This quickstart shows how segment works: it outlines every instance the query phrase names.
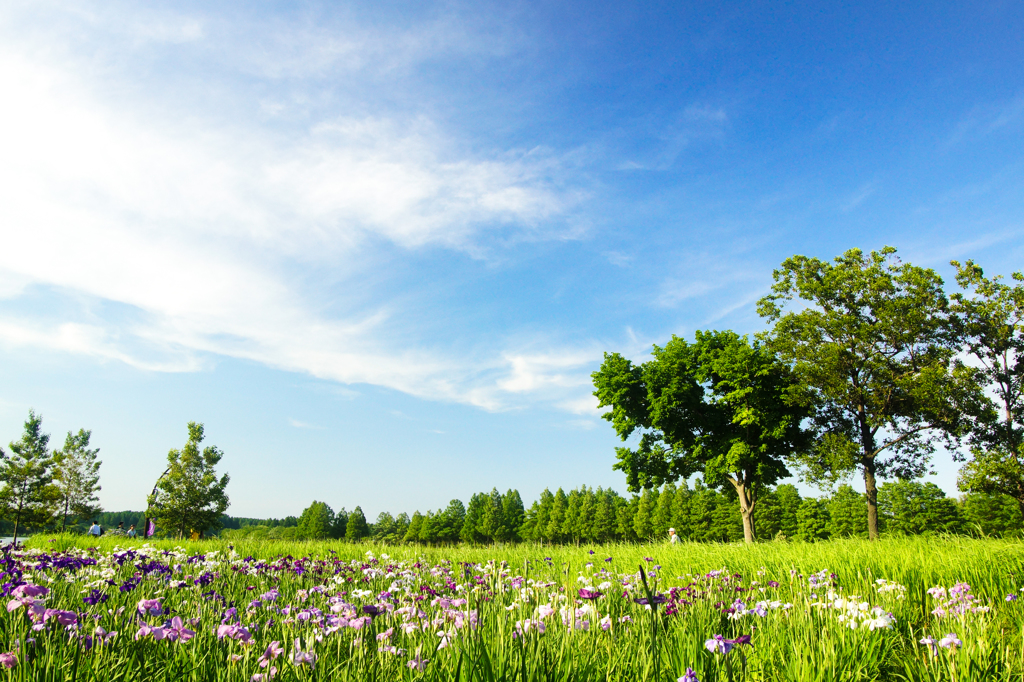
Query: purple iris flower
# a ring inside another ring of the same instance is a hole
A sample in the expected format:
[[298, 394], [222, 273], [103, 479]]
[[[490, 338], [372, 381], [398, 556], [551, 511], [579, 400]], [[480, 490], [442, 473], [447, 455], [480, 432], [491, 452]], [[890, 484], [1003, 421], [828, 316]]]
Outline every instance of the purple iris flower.
[[363, 612], [372, 617], [375, 617], [383, 613], [382, 609], [375, 605], [364, 605], [362, 608]]
[[668, 600], [666, 596], [659, 594], [655, 594], [649, 601], [647, 597], [636, 598], [634, 599], [635, 603], [645, 606], [651, 604], [662, 604], [667, 602]]
[[83, 601], [87, 604], [93, 606], [106, 602], [110, 597], [97, 589], [93, 589], [88, 596], [83, 597]]
[[581, 588], [578, 592], [580, 598], [586, 600], [594, 600], [602, 596], [602, 594], [600, 591]]
[[710, 639], [705, 642], [705, 648], [714, 653], [728, 654], [735, 645], [751, 645], [751, 637], [748, 635], [742, 635], [734, 639], [726, 639], [721, 635], [716, 634]]
[[678, 678], [677, 682], [700, 682], [695, 673], [692, 669], [688, 667], [682, 677]]

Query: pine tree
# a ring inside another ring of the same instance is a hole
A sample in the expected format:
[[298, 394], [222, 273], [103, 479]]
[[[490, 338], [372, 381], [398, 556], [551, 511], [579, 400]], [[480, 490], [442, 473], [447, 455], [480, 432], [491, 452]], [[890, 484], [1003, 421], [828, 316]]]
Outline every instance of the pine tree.
[[552, 506], [554, 502], [554, 496], [547, 487], [540, 495], [533, 524], [532, 540], [539, 542], [544, 542], [548, 537], [548, 528]]
[[80, 429], [76, 435], [69, 431], [62, 449], [53, 453], [53, 481], [60, 493], [61, 531], [65, 530], [69, 516], [77, 520], [87, 520], [101, 512], [96, 493], [100, 490], [98, 472], [101, 462], [96, 459], [99, 449], [89, 449], [91, 431]]
[[863, 495], [854, 491], [850, 485], [841, 485], [828, 502], [829, 520], [828, 530], [831, 537], [867, 537], [867, 517], [866, 504]]
[[975, 535], [1003, 537], [1019, 536], [1024, 523], [1019, 505], [1015, 499], [1003, 494], [979, 493], [969, 493], [963, 497], [961, 508], [965, 523], [965, 531]]
[[668, 536], [668, 529], [674, 526], [673, 520], [675, 497], [677, 490], [675, 483], [666, 483], [659, 495], [656, 509], [653, 520], [654, 530], [654, 537], [667, 540]]
[[597, 506], [594, 515], [594, 540], [601, 543], [610, 542], [617, 539], [616, 508], [616, 494], [611, 490], [603, 490], [599, 487], [596, 494]]
[[349, 515], [346, 526], [346, 532], [345, 539], [349, 542], [358, 542], [369, 535], [369, 531], [364, 514], [360, 506], [356, 506]]
[[646, 489], [642, 493], [634, 521], [634, 529], [637, 536], [641, 541], [648, 541], [652, 538], [654, 533], [653, 518], [657, 503], [656, 493], [650, 489]]
[[[489, 502], [489, 497], [483, 493], [474, 493], [471, 498], [468, 506], [460, 535], [460, 539], [464, 542], [477, 544], [485, 542], [487, 538], [483, 531], [484, 515], [486, 509]], [[415, 522], [415, 515], [412, 520]]]
[[348, 515], [348, 513], [343, 506], [335, 515], [334, 519], [334, 523], [332, 527], [330, 537], [336, 539], [340, 539], [345, 537]]
[[482, 526], [481, 530], [490, 542], [502, 542], [508, 540], [508, 529], [505, 523], [503, 512], [503, 501], [501, 493], [494, 487], [488, 497], [488, 501], [483, 513]]
[[50, 469], [52, 461], [48, 448], [49, 435], [41, 432], [42, 418], [30, 410], [28, 419], [24, 424], [24, 431], [20, 441], [10, 443], [10, 455], [0, 450], [0, 483], [4, 484], [0, 492], [0, 516], [15, 523], [12, 544], [17, 542], [18, 534], [23, 527], [41, 527], [51, 519], [58, 505], [60, 492], [52, 482]]
[[440, 511], [436, 514], [429, 510], [423, 519], [418, 538], [421, 543], [431, 545], [438, 542], [438, 529], [440, 518]]
[[446, 509], [438, 515], [437, 528], [437, 540], [442, 543], [451, 544], [457, 543], [466, 518], [466, 511], [462, 502], [457, 499], [452, 499]]
[[424, 518], [418, 510], [413, 513], [413, 515], [406, 530], [405, 536], [403, 537], [403, 541], [407, 543], [415, 543], [419, 542], [419, 537], [422, 529]]
[[555, 543], [561, 542], [564, 538], [563, 531], [563, 525], [568, 504], [568, 498], [560, 487], [555, 494], [552, 503], [546, 535], [546, 539], [550, 542]]
[[310, 540], [321, 540], [329, 537], [334, 523], [334, 513], [326, 503], [315, 501], [305, 509], [299, 519], [296, 533], [298, 538]]
[[616, 511], [618, 533], [622, 541], [627, 542], [635, 542], [639, 539], [636, 533], [634, 521], [639, 508], [640, 500], [639, 496], [633, 495], [628, 501], [621, 497], [617, 502], [617, 513]]
[[581, 521], [582, 509], [586, 486], [581, 489], [573, 489], [569, 494], [567, 500], [567, 506], [564, 520], [562, 526], [563, 534], [569, 542], [578, 544], [582, 536]]
[[781, 533], [788, 538], [795, 538], [799, 532], [797, 516], [802, 503], [802, 499], [796, 487], [790, 484], [781, 484], [774, 491], [779, 504], [781, 519]]
[[758, 504], [757, 513], [755, 520], [756, 530], [756, 535], [759, 539], [768, 540], [775, 538], [782, 530], [781, 507], [776, 492], [772, 490], [762, 494]]
[[692, 494], [685, 479], [683, 479], [676, 492], [673, 502], [673, 525], [676, 529], [677, 535], [682, 539], [688, 539], [692, 537], [692, 530], [690, 505]]
[[798, 523], [797, 538], [810, 543], [828, 538], [828, 507], [824, 501], [816, 498], [806, 498], [802, 502], [797, 515]]
[[704, 542], [716, 540], [714, 526], [714, 513], [718, 505], [718, 494], [713, 490], [707, 489], [703, 484], [702, 480], [698, 478], [695, 484], [695, 488], [690, 505], [691, 514], [690, 515], [691, 539]]
[[214, 468], [224, 455], [217, 447], [209, 446], [200, 451], [199, 447], [204, 438], [204, 426], [195, 422], [188, 422], [189, 439], [181, 450], [172, 449], [167, 456], [168, 470], [156, 484], [156, 494], [149, 497], [150, 517], [155, 518], [158, 526], [180, 538], [195, 534], [200, 537], [208, 530], [218, 528], [221, 517], [230, 504], [225, 490], [230, 478], [226, 473], [218, 479]]
[[502, 499], [502, 512], [507, 541], [518, 542], [522, 539], [520, 533], [525, 522], [525, 510], [519, 491], [514, 489], [509, 489]]

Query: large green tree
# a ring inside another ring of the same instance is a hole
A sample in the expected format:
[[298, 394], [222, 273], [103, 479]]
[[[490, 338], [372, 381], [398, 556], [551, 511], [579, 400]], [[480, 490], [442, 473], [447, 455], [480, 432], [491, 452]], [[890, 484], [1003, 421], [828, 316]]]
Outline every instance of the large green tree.
[[53, 453], [53, 481], [60, 493], [59, 511], [61, 515], [61, 532], [65, 530], [69, 516], [79, 520], [87, 520], [101, 512], [96, 493], [100, 490], [98, 473], [101, 462], [96, 458], [100, 449], [90, 448], [91, 431], [80, 429], [77, 434], [68, 431], [63, 448]]
[[0, 516], [14, 523], [13, 539], [12, 543], [16, 543], [20, 531], [25, 527], [41, 527], [51, 520], [58, 506], [60, 495], [58, 488], [53, 484], [51, 472], [52, 456], [48, 449], [49, 435], [41, 432], [42, 417], [30, 410], [21, 439], [10, 443], [10, 454], [0, 449], [0, 510]]
[[[952, 363], [960, 342], [951, 322], [942, 280], [935, 271], [900, 262], [891, 246], [867, 255], [855, 248], [829, 262], [803, 256], [791, 256], [775, 272], [772, 293], [759, 301], [759, 313], [776, 324], [766, 337], [779, 356], [792, 366], [804, 384], [814, 392], [818, 410], [815, 418], [821, 434], [818, 447], [802, 460], [807, 480], [834, 484], [860, 468], [865, 482], [869, 538], [878, 538], [877, 479], [894, 476], [910, 479], [924, 474], [937, 439], [960, 435], [965, 427], [964, 413], [977, 403], [977, 387], [970, 372]], [[808, 303], [810, 307], [786, 311], [787, 304], [795, 298]]]
[[974, 422], [971, 437], [971, 458], [960, 470], [959, 488], [964, 491], [1007, 495], [1015, 499], [1024, 513], [1024, 274], [1016, 272], [1012, 274], [1013, 285], [1004, 282], [1000, 276], [986, 278], [981, 267], [970, 261], [963, 264], [953, 260], [952, 264], [957, 270], [957, 282], [966, 292], [951, 295], [953, 310], [966, 338], [966, 346], [978, 374], [988, 391], [986, 408]]
[[755, 530], [753, 518], [758, 496], [768, 486], [789, 475], [784, 459], [808, 448], [811, 441], [802, 424], [812, 413], [806, 394], [791, 371], [762, 346], [730, 331], [697, 332], [694, 344], [674, 336], [663, 348], [654, 346], [653, 359], [638, 366], [617, 353], [606, 354], [602, 367], [592, 375], [600, 407], [613, 408], [602, 416], [612, 423], [623, 442], [640, 432], [637, 448], [618, 447], [616, 468], [625, 472], [630, 490], [646, 489], [701, 472], [708, 487], [730, 486], [738, 497], [745, 541], [754, 542]]
[[218, 478], [215, 468], [224, 455], [216, 446], [200, 447], [204, 438], [203, 424], [188, 422], [188, 440], [183, 448], [170, 450], [167, 457], [168, 469], [157, 483], [154, 494], [150, 495], [148, 516], [155, 518], [157, 524], [166, 533], [181, 538], [196, 533], [201, 537], [206, 531], [218, 529], [221, 517], [230, 505], [225, 489], [230, 479], [226, 473]]

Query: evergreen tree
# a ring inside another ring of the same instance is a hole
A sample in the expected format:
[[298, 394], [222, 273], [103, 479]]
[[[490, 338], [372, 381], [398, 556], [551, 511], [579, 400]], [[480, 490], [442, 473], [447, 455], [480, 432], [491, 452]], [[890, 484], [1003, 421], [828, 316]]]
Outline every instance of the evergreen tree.
[[965, 523], [965, 530], [970, 533], [985, 536], [1020, 537], [1024, 523], [1017, 501], [1009, 496], [1000, 494], [978, 493], [970, 493], [964, 496], [961, 508]]
[[437, 543], [439, 538], [438, 534], [440, 518], [440, 511], [436, 514], [429, 510], [423, 518], [422, 524], [420, 530], [418, 539], [422, 544], [432, 545]]
[[713, 526], [714, 513], [718, 505], [718, 496], [716, 492], [705, 487], [702, 480], [698, 478], [695, 484], [695, 489], [690, 504], [690, 539], [703, 542], [712, 541], [716, 539]]
[[599, 487], [596, 493], [596, 509], [594, 513], [594, 522], [593, 526], [594, 540], [601, 543], [610, 542], [617, 539], [616, 508], [616, 494], [611, 490], [603, 490]]
[[51, 519], [59, 502], [60, 491], [52, 482], [50, 469], [52, 461], [48, 448], [49, 435], [41, 432], [42, 418], [30, 410], [21, 440], [10, 443], [11, 454], [4, 453], [0, 448], [0, 483], [4, 484], [0, 492], [0, 516], [14, 525], [12, 545], [17, 542], [18, 535], [23, 527], [41, 527]]
[[348, 513], [343, 506], [335, 515], [334, 519], [334, 523], [332, 527], [330, 537], [334, 539], [340, 539], [345, 537], [348, 517]]
[[828, 525], [829, 521], [827, 504], [822, 500], [815, 498], [806, 498], [802, 502], [797, 514], [798, 527], [797, 538], [807, 542], [813, 542], [828, 539]]
[[583, 509], [583, 502], [586, 490], [586, 486], [580, 489], [575, 489], [570, 492], [567, 498], [567, 505], [564, 520], [562, 526], [562, 535], [570, 542], [578, 544], [583, 534], [583, 530], [582, 525], [584, 521], [582, 517]]
[[691, 508], [690, 507], [692, 492], [684, 478], [677, 489], [673, 503], [673, 518], [672, 527], [676, 527], [677, 535], [682, 539], [688, 539], [692, 538]]
[[867, 516], [865, 500], [863, 495], [854, 491], [850, 485], [841, 485], [828, 502], [829, 520], [828, 528], [830, 537], [867, 537]]
[[722, 542], [731, 542], [745, 540], [743, 518], [735, 499], [735, 492], [730, 488], [726, 488], [730, 494], [715, 492], [716, 504], [712, 516], [712, 525], [710, 534], [715, 541]]
[[653, 520], [653, 525], [654, 537], [660, 539], [668, 539], [668, 529], [674, 526], [673, 520], [674, 512], [675, 497], [677, 490], [675, 483], [670, 482], [665, 484], [657, 499], [657, 504]]
[[547, 487], [540, 495], [537, 505], [537, 511], [534, 519], [532, 537], [533, 541], [542, 542], [548, 538], [548, 528], [550, 521], [550, 516], [554, 500], [554, 496]]
[[419, 538], [423, 523], [424, 518], [418, 510], [414, 512], [407, 528], [403, 541], [407, 543], [415, 543], [419, 542]]
[[652, 539], [654, 533], [653, 518], [657, 503], [656, 493], [650, 489], [646, 489], [642, 493], [634, 521], [634, 529], [637, 537], [642, 541], [648, 541]]
[[471, 497], [460, 534], [460, 538], [463, 542], [479, 544], [485, 542], [487, 538], [483, 530], [485, 512], [490, 499], [485, 493], [475, 493]]
[[68, 431], [63, 449], [53, 452], [53, 481], [60, 493], [61, 532], [65, 530], [69, 516], [73, 519], [87, 521], [97, 515], [101, 510], [96, 493], [100, 490], [98, 472], [101, 462], [96, 459], [99, 449], [89, 449], [91, 431], [80, 429], [76, 435]]
[[562, 542], [564, 537], [563, 532], [563, 525], [565, 518], [568, 505], [568, 498], [560, 487], [555, 494], [552, 502], [546, 534], [547, 541], [554, 543]]
[[780, 510], [780, 531], [786, 538], [795, 538], [798, 534], [798, 513], [802, 503], [802, 499], [796, 487], [790, 484], [783, 484], [776, 487], [775, 494]]
[[640, 498], [634, 494], [628, 501], [622, 498], [617, 499], [617, 513], [616, 513], [618, 533], [621, 540], [625, 542], [634, 542], [640, 539], [637, 535], [635, 528], [635, 518], [639, 509]]
[[502, 499], [502, 515], [507, 537], [505, 539], [512, 542], [518, 542], [523, 539], [520, 534], [525, 522], [525, 512], [523, 502], [518, 490], [513, 489], [509, 489]]
[[314, 540], [322, 540], [330, 536], [334, 522], [334, 512], [325, 502], [314, 501], [310, 506], [305, 509], [299, 519], [296, 535], [301, 539]]
[[410, 523], [410, 519], [408, 514], [402, 511], [395, 519], [395, 543], [404, 541], [405, 536], [408, 530]]
[[462, 502], [457, 499], [452, 499], [444, 511], [439, 513], [436, 524], [436, 529], [437, 541], [446, 544], [453, 544], [458, 542], [460, 537], [461, 531], [464, 526], [466, 515], [466, 511]]
[[762, 494], [758, 507], [757, 515], [755, 519], [756, 535], [759, 539], [769, 540], [777, 537], [782, 530], [781, 506], [775, 489]]
[[149, 516], [156, 519], [156, 524], [167, 532], [181, 538], [196, 534], [200, 537], [208, 530], [216, 530], [219, 526], [220, 518], [229, 506], [229, 500], [225, 490], [230, 478], [226, 473], [218, 479], [214, 468], [224, 454], [214, 446], [209, 446], [200, 451], [199, 447], [204, 438], [204, 426], [195, 422], [188, 422], [189, 439], [181, 450], [173, 449], [169, 451], [167, 458], [168, 467], [166, 473], [157, 482], [155, 494], [149, 495]]
[[503, 499], [501, 493], [494, 487], [488, 497], [487, 505], [484, 509], [481, 530], [490, 542], [503, 542], [508, 540], [508, 529], [505, 523], [503, 511]]
[[942, 490], [932, 483], [901, 480], [897, 482], [886, 482], [878, 490], [878, 506], [883, 529], [889, 533], [903, 535], [914, 535], [926, 532], [959, 532], [961, 525], [959, 511], [954, 501], [947, 498]]
[[347, 520], [345, 540], [349, 542], [358, 542], [368, 536], [369, 531], [364, 514], [360, 506], [356, 506], [350, 514]]
[[389, 512], [380, 512], [372, 527], [372, 536], [374, 541], [382, 543], [396, 544], [402, 540], [404, 536], [404, 528], [400, 528], [394, 517]]

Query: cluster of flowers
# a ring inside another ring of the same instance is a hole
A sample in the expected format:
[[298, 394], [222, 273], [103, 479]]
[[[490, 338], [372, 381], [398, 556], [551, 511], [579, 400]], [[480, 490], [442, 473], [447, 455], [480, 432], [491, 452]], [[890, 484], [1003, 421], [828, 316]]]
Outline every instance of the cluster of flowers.
[[969, 584], [962, 582], [958, 582], [948, 589], [942, 586], [935, 586], [926, 591], [940, 604], [930, 612], [937, 618], [943, 618], [951, 616], [963, 617], [969, 614], [982, 614], [990, 611], [990, 607], [978, 604]]
[[[836, 575], [824, 570], [809, 577], [808, 582], [812, 599], [819, 599], [818, 592], [824, 592], [819, 601], [812, 602], [811, 606], [819, 609], [823, 612], [834, 614], [839, 623], [851, 629], [865, 628], [869, 630], [890, 629], [896, 621], [895, 616], [882, 607], [862, 600], [858, 595], [844, 596], [836, 581]], [[884, 581], [876, 581], [876, 589], [882, 594], [895, 594], [897, 599], [901, 598], [906, 589], [901, 585]]]

